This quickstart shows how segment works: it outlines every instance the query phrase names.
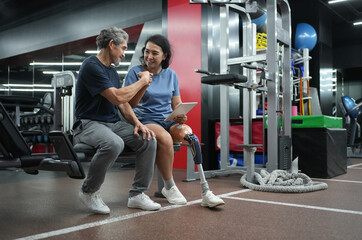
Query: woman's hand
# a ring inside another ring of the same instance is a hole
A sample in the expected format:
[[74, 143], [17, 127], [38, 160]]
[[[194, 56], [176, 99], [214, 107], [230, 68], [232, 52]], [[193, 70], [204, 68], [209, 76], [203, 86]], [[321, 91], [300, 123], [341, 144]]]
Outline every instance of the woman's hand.
[[146, 126], [139, 122], [139, 123], [136, 124], [134, 128], [134, 135], [139, 136], [139, 131], [141, 131], [143, 136], [141, 137], [144, 139], [146, 139], [146, 136], [148, 141], [152, 138], [153, 139], [157, 138], [156, 137], [156, 136], [154, 132], [146, 127]]
[[187, 116], [184, 114], [180, 114], [178, 115], [172, 120], [180, 124], [184, 124], [187, 120]]

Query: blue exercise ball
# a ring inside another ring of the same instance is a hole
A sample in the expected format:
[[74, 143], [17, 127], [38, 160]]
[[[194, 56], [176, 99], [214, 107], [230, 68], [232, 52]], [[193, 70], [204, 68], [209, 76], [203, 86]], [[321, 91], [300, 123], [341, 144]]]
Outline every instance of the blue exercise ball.
[[316, 44], [317, 40], [317, 34], [315, 30], [310, 24], [304, 23], [301, 23], [297, 24], [295, 36], [295, 48], [297, 49], [301, 49], [308, 48], [310, 52], [311, 51], [312, 51]]
[[[354, 107], [356, 106], [356, 103], [355, 102], [351, 97], [347, 96], [343, 96], [342, 98], [344, 106], [345, 106], [348, 112]], [[357, 118], [359, 113], [358, 110], [359, 109], [356, 109], [349, 113], [350, 116], [354, 118]]]
[[255, 18], [254, 19], [252, 15], [251, 18], [252, 18], [251, 22], [257, 25], [257, 30], [260, 30], [265, 24], [267, 16], [266, 13], [264, 13], [260, 16]]

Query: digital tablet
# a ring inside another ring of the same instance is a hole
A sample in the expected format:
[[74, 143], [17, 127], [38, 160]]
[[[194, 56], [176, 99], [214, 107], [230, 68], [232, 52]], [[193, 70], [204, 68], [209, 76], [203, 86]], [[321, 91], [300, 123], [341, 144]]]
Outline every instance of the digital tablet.
[[173, 111], [164, 121], [171, 121], [180, 114], [186, 114], [198, 103], [196, 102], [186, 102], [188, 103], [184, 103], [180, 104], [177, 108], [176, 107]]

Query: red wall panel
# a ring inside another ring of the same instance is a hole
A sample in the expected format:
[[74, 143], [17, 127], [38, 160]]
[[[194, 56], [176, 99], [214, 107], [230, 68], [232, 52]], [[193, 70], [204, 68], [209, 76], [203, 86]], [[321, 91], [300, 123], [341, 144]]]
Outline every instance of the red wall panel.
[[[201, 4], [189, 4], [189, 0], [168, 0], [168, 38], [174, 51], [172, 62], [170, 68], [176, 71], [179, 81], [181, 96], [183, 102], [199, 102], [187, 115], [188, 119], [186, 123], [188, 125], [193, 129], [193, 133], [201, 140], [201, 87], [200, 74], [195, 73], [194, 69], [201, 67]], [[182, 169], [186, 169], [187, 165], [187, 151], [186, 147], [182, 147], [180, 151], [175, 154], [174, 168]]]

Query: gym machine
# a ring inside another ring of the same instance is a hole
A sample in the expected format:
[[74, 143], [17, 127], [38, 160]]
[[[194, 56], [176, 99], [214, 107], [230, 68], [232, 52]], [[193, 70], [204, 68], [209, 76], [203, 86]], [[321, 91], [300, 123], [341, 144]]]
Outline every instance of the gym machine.
[[[213, 7], [218, 7], [220, 11], [220, 22], [218, 26], [211, 26], [219, 29], [220, 55], [220, 73], [203, 76], [201, 82], [207, 84], [220, 84], [220, 123], [221, 139], [220, 160], [220, 170], [205, 171], [205, 176], [209, 177], [234, 173], [245, 173], [245, 167], [232, 167], [229, 163], [229, 89], [231, 85], [243, 91], [243, 105], [244, 143], [239, 145], [244, 148], [244, 160], [248, 182], [255, 182], [254, 175], [255, 170], [260, 171], [265, 166], [255, 169], [254, 155], [257, 145], [251, 142], [252, 137], [251, 126], [254, 109], [255, 91], [260, 91], [267, 94], [268, 109], [266, 119], [262, 122], [267, 124], [267, 149], [268, 161], [266, 165], [267, 172], [271, 172], [277, 169], [290, 170], [292, 161], [291, 138], [291, 104], [292, 98], [291, 59], [291, 21], [289, 4], [287, 0], [266, 0], [267, 28], [267, 49], [257, 53], [256, 48], [256, 25], [251, 23], [250, 13], [258, 11], [258, 3], [254, 0], [190, 0], [190, 3], [199, 4], [209, 4]], [[231, 34], [229, 26], [233, 24], [230, 19], [231, 14], [237, 14], [242, 20], [242, 54], [238, 57], [229, 57], [229, 49], [230, 45], [229, 36]], [[187, 179], [191, 180], [199, 177], [193, 170], [193, 165], [189, 159], [193, 159], [188, 151]], [[256, 70], [261, 70], [266, 79], [261, 79], [261, 85], [256, 80]], [[245, 79], [238, 74], [242, 70]], [[276, 20], [279, 13], [280, 23]], [[209, 71], [197, 71], [206, 74]], [[236, 71], [234, 66], [239, 67]], [[263, 105], [263, 112], [266, 112]]]
[[361, 131], [360, 126], [357, 121], [358, 117], [360, 116], [362, 112], [361, 108], [362, 104], [362, 98], [356, 101], [352, 98], [348, 96], [342, 96], [341, 99], [340, 108], [342, 112], [344, 119], [344, 124], [347, 130], [348, 130], [347, 155], [348, 158], [362, 158], [362, 144]]
[[66, 133], [70, 134], [70, 132], [74, 122], [74, 112], [75, 106], [74, 95], [72, 94], [72, 90], [76, 80], [74, 73], [70, 71], [65, 71], [63, 72], [54, 74], [52, 81], [52, 84], [54, 88], [54, 104], [53, 102], [54, 110], [54, 120], [53, 118], [54, 126], [54, 130], [60, 130]]
[[58, 171], [66, 172], [69, 177], [78, 179], [82, 179], [85, 177], [84, 172], [77, 154], [75, 153], [69, 140], [65, 134], [59, 131], [51, 131], [49, 134], [49, 138], [55, 149], [56, 153], [34, 154], [32, 152], [25, 140], [18, 130], [14, 123], [9, 116], [2, 104], [0, 102], [0, 169], [17, 168], [22, 168], [27, 174], [38, 174], [39, 170]]

